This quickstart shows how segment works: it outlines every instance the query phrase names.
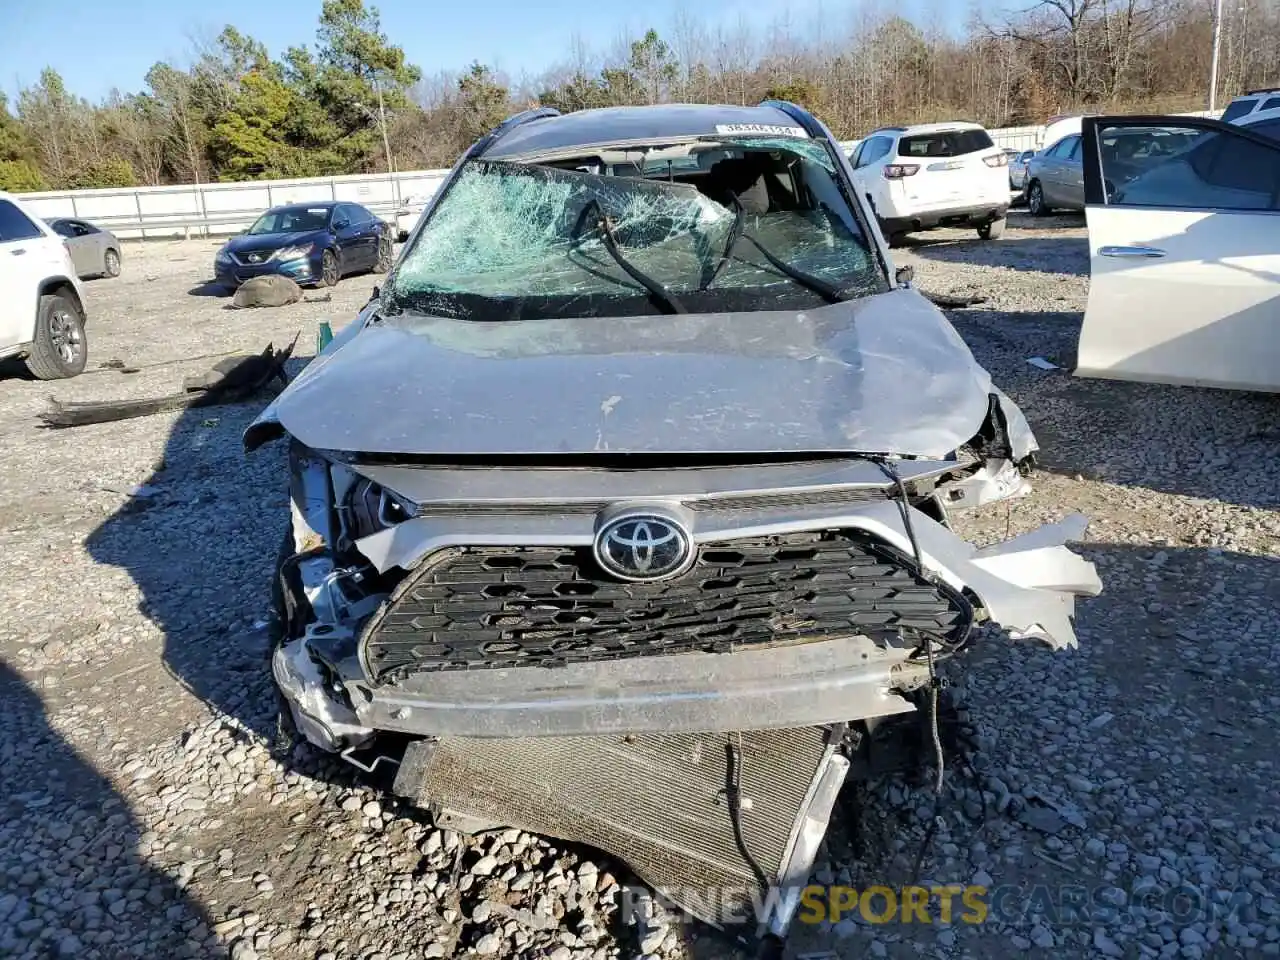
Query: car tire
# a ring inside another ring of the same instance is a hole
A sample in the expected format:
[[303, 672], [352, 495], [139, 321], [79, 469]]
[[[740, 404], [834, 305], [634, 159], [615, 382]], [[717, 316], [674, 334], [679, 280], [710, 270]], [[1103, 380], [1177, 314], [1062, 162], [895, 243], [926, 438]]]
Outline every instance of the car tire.
[[87, 361], [88, 348], [83, 313], [70, 298], [62, 294], [50, 294], [39, 297], [34, 342], [25, 364], [30, 373], [39, 380], [69, 379], [83, 372]]
[[121, 262], [119, 252], [114, 249], [110, 248], [104, 252], [103, 271], [103, 276], [109, 278], [115, 278], [119, 276], [121, 271]]
[[1028, 185], [1027, 196], [1028, 209], [1032, 216], [1041, 217], [1049, 215], [1051, 211], [1045, 201], [1042, 187], [1038, 181], [1033, 181]]
[[1007, 222], [1006, 218], [1002, 217], [979, 225], [976, 229], [980, 239], [985, 240], [996, 240], [1001, 238], [1004, 234]]
[[341, 269], [336, 254], [331, 250], [324, 250], [322, 254], [320, 285], [328, 287], [334, 286], [339, 282], [341, 275]]
[[390, 232], [384, 232], [379, 238], [377, 256], [371, 271], [376, 274], [385, 274], [391, 267], [394, 261], [394, 250]]

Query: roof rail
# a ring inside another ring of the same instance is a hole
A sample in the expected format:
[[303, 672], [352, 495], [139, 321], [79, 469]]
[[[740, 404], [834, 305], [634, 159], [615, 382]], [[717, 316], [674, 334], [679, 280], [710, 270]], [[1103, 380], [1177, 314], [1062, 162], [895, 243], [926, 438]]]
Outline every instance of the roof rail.
[[512, 115], [507, 118], [491, 131], [475, 142], [467, 153], [475, 157], [484, 152], [493, 141], [504, 135], [510, 130], [520, 125], [539, 119], [560, 116], [560, 111], [552, 107], [543, 106], [529, 109]]
[[1274, 86], [1270, 86], [1246, 91], [1242, 96], [1250, 96], [1271, 93], [1280, 93], [1280, 87]]
[[789, 101], [774, 99], [761, 100], [759, 106], [776, 109], [786, 114], [798, 123], [810, 137], [826, 139], [830, 137], [829, 132], [824, 125], [805, 109]]

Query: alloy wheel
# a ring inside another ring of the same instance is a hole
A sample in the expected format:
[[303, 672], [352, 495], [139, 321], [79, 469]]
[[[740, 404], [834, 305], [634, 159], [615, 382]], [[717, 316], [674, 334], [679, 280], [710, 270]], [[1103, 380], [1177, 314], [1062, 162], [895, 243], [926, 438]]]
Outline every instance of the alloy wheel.
[[61, 361], [69, 367], [74, 365], [80, 358], [84, 348], [84, 333], [79, 319], [68, 310], [59, 308], [52, 313], [49, 323], [50, 340]]

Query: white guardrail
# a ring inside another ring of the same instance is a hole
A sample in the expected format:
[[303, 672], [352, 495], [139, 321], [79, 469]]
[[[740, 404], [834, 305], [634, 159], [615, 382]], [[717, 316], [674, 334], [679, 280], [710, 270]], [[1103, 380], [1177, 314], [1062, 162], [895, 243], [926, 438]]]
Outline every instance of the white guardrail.
[[[265, 210], [280, 204], [332, 200], [357, 202], [391, 221], [402, 203], [411, 198], [428, 199], [449, 172], [443, 169], [286, 180], [271, 180], [25, 193], [22, 197], [38, 215], [46, 218], [71, 217], [87, 220], [124, 238], [167, 238], [234, 234], [248, 227]], [[1045, 127], [1039, 125], [990, 130], [997, 146], [1019, 150], [1040, 148]], [[841, 147], [848, 153], [861, 141], [842, 141]], [[1185, 115], [1204, 116], [1217, 114], [1198, 113]]]

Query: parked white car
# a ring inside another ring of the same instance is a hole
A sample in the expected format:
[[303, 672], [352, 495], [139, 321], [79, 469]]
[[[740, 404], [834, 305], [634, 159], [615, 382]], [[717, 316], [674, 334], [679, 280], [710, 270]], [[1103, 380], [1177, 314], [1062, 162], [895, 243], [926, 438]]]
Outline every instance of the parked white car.
[[1010, 198], [1007, 155], [995, 145], [986, 129], [975, 123], [956, 122], [879, 129], [866, 136], [851, 158], [855, 184], [871, 203], [887, 241], [896, 246], [906, 233], [944, 226], [972, 225], [983, 239], [995, 239], [1003, 235]]
[[1250, 91], [1233, 99], [1221, 116], [1221, 121], [1238, 123], [1258, 112], [1272, 110], [1280, 110], [1280, 88], [1264, 88]]
[[1246, 127], [1280, 141], [1280, 107], [1255, 111], [1231, 121], [1234, 124]]
[[14, 196], [0, 191], [0, 358], [21, 357], [32, 375], [43, 380], [71, 377], [82, 372], [88, 359], [83, 290], [70, 254], [61, 237]]
[[[1250, 126], [1183, 116], [1137, 117], [1089, 117], [1083, 124], [1081, 149], [1092, 274], [1075, 373], [1079, 376], [1280, 392], [1280, 235], [1276, 229], [1280, 187], [1280, 142]], [[1181, 151], [1119, 156], [1099, 147], [1117, 132], [1140, 129], [1186, 141]]]

